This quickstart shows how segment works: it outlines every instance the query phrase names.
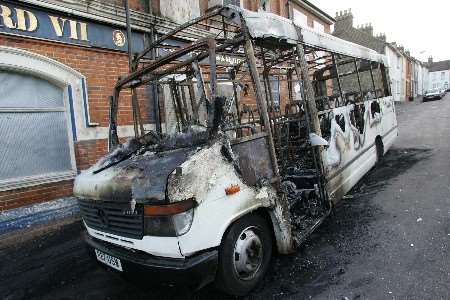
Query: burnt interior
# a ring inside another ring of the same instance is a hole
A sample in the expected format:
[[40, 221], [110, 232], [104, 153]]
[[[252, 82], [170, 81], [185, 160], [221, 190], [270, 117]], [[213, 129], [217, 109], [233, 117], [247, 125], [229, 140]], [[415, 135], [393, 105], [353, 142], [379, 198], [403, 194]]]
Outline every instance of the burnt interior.
[[[140, 117], [138, 101], [132, 100], [136, 139], [129, 149], [122, 149], [111, 162], [124, 159], [143, 148], [155, 151], [204, 145], [220, 136], [226, 136], [231, 142], [235, 158], [227, 151], [223, 152], [226, 157], [235, 161], [236, 167], [247, 184], [256, 185], [266, 182], [272, 183], [288, 200], [294, 229], [301, 233], [315, 224], [329, 212], [330, 204], [325, 189], [325, 175], [320, 156], [323, 146], [311, 147], [309, 136], [312, 132], [330, 141], [330, 125], [333, 117], [343, 131], [350, 130], [342, 114], [334, 116], [332, 110], [337, 107], [354, 104], [350, 122], [364, 133], [364, 100], [390, 94], [388, 90], [381, 87], [374, 82], [387, 82], [384, 66], [330, 52], [303, 44], [301, 34], [296, 44], [274, 38], [252, 39], [239, 12], [227, 7], [216, 7], [209, 10], [206, 15], [185, 24], [152, 42], [146, 51], [134, 56], [131, 73], [118, 81], [111, 103], [110, 149], [119, 147], [116, 129], [118, 104], [121, 90], [130, 89], [134, 100], [137, 89], [144, 86], [154, 90], [153, 105], [160, 108], [163, 103], [172, 109], [171, 120], [163, 120], [172, 124], [169, 134], [163, 134], [161, 121], [168, 116], [158, 112], [156, 131], [144, 130]], [[186, 46], [172, 45], [165, 42], [193, 26], [208, 30], [211, 35]], [[156, 50], [165, 55], [156, 56]]]

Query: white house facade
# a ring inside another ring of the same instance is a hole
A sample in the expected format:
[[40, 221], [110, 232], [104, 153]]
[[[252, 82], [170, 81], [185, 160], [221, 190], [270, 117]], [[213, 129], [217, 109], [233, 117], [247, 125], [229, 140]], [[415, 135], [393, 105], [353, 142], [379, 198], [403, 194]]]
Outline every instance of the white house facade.
[[405, 89], [403, 88], [405, 79], [404, 65], [405, 63], [404, 61], [405, 59], [402, 53], [393, 45], [386, 43], [385, 50], [386, 55], [389, 62], [389, 73], [391, 84], [391, 88], [394, 101], [405, 101]]
[[444, 61], [433, 62], [431, 57], [428, 64], [429, 70], [429, 74], [428, 79], [429, 77], [428, 88], [430, 89], [439, 88], [443, 88], [447, 90], [450, 89], [450, 60]]

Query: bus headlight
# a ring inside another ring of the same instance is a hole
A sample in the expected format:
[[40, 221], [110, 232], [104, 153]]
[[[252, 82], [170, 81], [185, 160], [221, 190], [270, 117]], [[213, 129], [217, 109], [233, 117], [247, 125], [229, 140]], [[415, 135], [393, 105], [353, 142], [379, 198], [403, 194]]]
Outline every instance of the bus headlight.
[[197, 205], [197, 202], [193, 199], [190, 199], [182, 201], [163, 205], [144, 205], [144, 231], [145, 235], [156, 236], [180, 236], [188, 232], [193, 222], [194, 209]]

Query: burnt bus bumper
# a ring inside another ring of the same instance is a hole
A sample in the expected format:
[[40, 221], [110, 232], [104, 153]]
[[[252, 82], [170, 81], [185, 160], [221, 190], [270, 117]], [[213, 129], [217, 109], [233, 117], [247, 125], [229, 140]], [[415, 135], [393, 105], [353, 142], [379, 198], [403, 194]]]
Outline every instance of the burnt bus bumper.
[[[121, 260], [122, 268], [125, 275], [140, 279], [148, 284], [163, 285], [184, 285], [194, 289], [198, 289], [214, 281], [218, 263], [218, 250], [213, 250], [199, 254], [195, 256], [183, 259], [162, 258], [141, 252], [134, 252], [99, 240], [91, 237], [85, 232], [84, 237], [88, 247], [89, 254], [95, 258], [94, 248]], [[108, 267], [100, 262], [98, 263]]]

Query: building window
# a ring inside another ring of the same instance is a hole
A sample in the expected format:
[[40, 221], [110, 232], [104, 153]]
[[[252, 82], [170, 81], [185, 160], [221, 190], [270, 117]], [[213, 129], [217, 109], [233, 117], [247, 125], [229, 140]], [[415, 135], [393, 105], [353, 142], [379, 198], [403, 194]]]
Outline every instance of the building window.
[[269, 80], [271, 88], [272, 96], [272, 98], [274, 102], [274, 108], [275, 110], [279, 110], [280, 108], [280, 81], [278, 77], [274, 76], [270, 76]]
[[0, 79], [2, 83], [0, 90], [0, 180], [17, 180], [37, 176], [46, 176], [57, 173], [68, 172], [72, 170], [71, 154], [65, 106], [63, 100], [63, 89], [46, 80], [28, 74], [4, 70], [0, 71]]
[[400, 69], [400, 56], [397, 56], [397, 69]]
[[325, 28], [324, 25], [323, 25], [320, 23], [316, 21], [313, 22], [313, 27], [316, 31], [324, 33], [322, 32], [325, 32]]
[[307, 16], [296, 9], [293, 9], [293, 20], [296, 25], [306, 27], [308, 26], [307, 17]]
[[245, 1], [241, 0], [224, 0], [224, 5], [234, 5], [240, 7], [244, 8], [243, 7], [243, 2]]
[[261, 9], [267, 12], [270, 12], [270, 0], [262, 0], [260, 1], [261, 5]]
[[441, 80], [445, 80], [445, 72], [441, 72]]

